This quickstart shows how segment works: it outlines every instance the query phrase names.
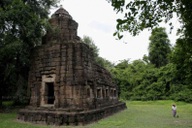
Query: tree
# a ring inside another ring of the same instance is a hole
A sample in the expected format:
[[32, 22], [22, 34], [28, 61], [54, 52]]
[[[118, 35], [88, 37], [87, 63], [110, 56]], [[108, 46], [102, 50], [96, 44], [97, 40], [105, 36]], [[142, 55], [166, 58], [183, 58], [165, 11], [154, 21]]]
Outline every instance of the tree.
[[[126, 1], [124, 0], [108, 0], [114, 8], [114, 10], [118, 13], [122, 13], [124, 14], [122, 18], [118, 19], [117, 20], [117, 27], [116, 25], [117, 31], [113, 34], [119, 37], [119, 39], [123, 37], [122, 35], [121, 35], [123, 31], [127, 31], [131, 33], [132, 35], [136, 35], [141, 31], [145, 29], [153, 29], [153, 28], [158, 26], [161, 22], [169, 23], [171, 29], [175, 28], [174, 27], [171, 21], [171, 18], [172, 20], [174, 14], [176, 14], [178, 19], [182, 25], [180, 29], [178, 29], [178, 34], [179, 32], [183, 41], [181, 42], [185, 42], [184, 45], [180, 45], [180, 47], [185, 47], [186, 44], [186, 48], [181, 48], [180, 52], [188, 54], [190, 53], [190, 55], [184, 55], [187, 56], [191, 56], [192, 40], [191, 41], [192, 33], [192, 2], [191, 0], [132, 0], [126, 3]], [[185, 64], [188, 68], [192, 65], [191, 64], [186, 61]], [[181, 51], [181, 50], [185, 50], [186, 51]]]
[[149, 61], [153, 64], [158, 68], [166, 65], [167, 63], [168, 65], [168, 56], [171, 52], [171, 47], [169, 46], [171, 46], [169, 42], [168, 35], [166, 33], [165, 28], [160, 28], [162, 27], [153, 29], [151, 35], [149, 39], [150, 41], [148, 49], [149, 51]]
[[119, 90], [118, 94], [120, 97], [120, 98], [124, 99], [128, 99], [129, 95], [128, 92], [130, 89], [129, 90], [130, 85], [128, 81], [129, 79], [128, 80], [128, 75], [126, 73], [126, 69], [127, 69], [129, 64], [129, 60], [122, 60], [122, 61], [115, 66], [115, 67], [110, 70], [110, 71], [112, 74], [114, 78], [116, 83], [117, 83], [119, 89], [117, 90]]
[[127, 68], [129, 64], [129, 61], [131, 60], [127, 59], [123, 59], [125, 60], [121, 60], [120, 63], [118, 63], [115, 67], [118, 69], [122, 69], [123, 70]]
[[83, 37], [82, 41], [86, 44], [91, 48], [92, 48], [94, 55], [93, 53], [94, 57], [95, 58], [99, 56], [99, 49], [95, 44], [91, 37], [87, 36], [83, 36]]
[[[114, 75], [120, 89], [120, 96], [122, 99], [131, 100], [154, 100], [169, 99], [171, 95], [171, 99], [174, 99], [172, 98], [178, 91], [177, 87], [175, 90], [175, 83], [177, 83], [176, 76], [176, 69], [175, 64], [170, 63], [166, 65], [159, 68], [154, 67], [154, 65], [145, 62], [141, 60], [134, 60], [133, 62], [129, 63], [128, 64], [125, 60], [116, 65], [111, 71], [113, 75]], [[189, 97], [188, 100], [192, 100]]]
[[176, 44], [172, 51], [171, 58], [171, 62], [175, 64], [177, 68], [177, 76], [179, 81], [183, 84], [187, 84], [191, 86], [192, 89], [192, 67], [189, 65], [192, 65], [192, 50], [188, 48], [191, 47], [192, 44], [188, 44], [185, 39], [179, 38], [181, 39], [177, 39]]
[[169, 24], [171, 29], [175, 28], [174, 27], [171, 21], [172, 18], [175, 13], [177, 17], [181, 24], [181, 28], [177, 30], [180, 35], [180, 39], [177, 42], [176, 46], [173, 50], [173, 55], [174, 57], [172, 59], [177, 68], [177, 77], [181, 84], [177, 84], [180, 86], [177, 88], [182, 88], [183, 85], [187, 86], [190, 90], [192, 87], [191, 82], [190, 82], [192, 78], [191, 67], [191, 62], [192, 51], [191, 53], [192, 45], [192, 38], [191, 40], [192, 34], [192, 1], [190, 0], [130, 0], [127, 4], [125, 0], [108, 0], [117, 12], [118, 13], [122, 13], [124, 14], [122, 18], [118, 19], [117, 20], [117, 27], [116, 25], [117, 31], [113, 34], [116, 36], [120, 39], [123, 37], [122, 32], [127, 31], [131, 33], [132, 35], [136, 35], [141, 31], [145, 29], [152, 29], [156, 27], [158, 27], [159, 23], [164, 22]]
[[121, 33], [121, 32], [126, 31], [130, 32], [132, 35], [136, 35], [141, 31], [147, 28], [151, 29], [158, 26], [161, 22], [169, 23], [171, 27], [171, 29], [174, 27], [171, 22], [168, 22], [173, 18], [173, 14], [176, 13], [178, 18], [180, 19], [180, 21], [183, 25], [180, 31], [182, 31], [187, 38], [191, 37], [192, 19], [191, 20], [192, 13], [191, 15], [192, 7], [192, 1], [186, 0], [132, 0], [126, 3], [126, 1], [124, 0], [108, 0], [117, 12], [118, 13], [124, 13], [123, 18], [119, 19], [117, 19], [117, 32], [114, 34], [121, 38], [122, 38]]
[[163, 89], [161, 84], [157, 83], [154, 83], [158, 81], [157, 73], [158, 69], [154, 67], [154, 66], [150, 64], [146, 64], [144, 61], [140, 60], [136, 60], [130, 63], [129, 62], [124, 60], [115, 66], [113, 70], [111, 70], [111, 71], [115, 77], [119, 87], [120, 92], [120, 96], [122, 99], [140, 100], [149, 100], [160, 99], [163, 94]]
[[142, 59], [146, 64], [147, 64], [151, 63], [149, 62], [149, 58], [145, 53]]
[[103, 67], [109, 71], [114, 67], [114, 64], [108, 60], [102, 57], [98, 56], [96, 59], [97, 64], [98, 64]]
[[0, 5], [0, 69], [1, 95], [5, 95], [5, 96], [9, 95], [13, 96], [14, 91], [18, 89], [18, 85], [21, 85], [21, 82], [26, 83], [28, 74], [29, 66], [29, 59], [32, 49], [36, 46], [41, 44], [41, 38], [45, 32], [45, 29], [47, 25], [47, 21], [50, 7], [55, 6], [58, 0], [40, 0], [42, 1], [36, 0], [1, 0]]
[[106, 68], [108, 70], [109, 70], [114, 66], [111, 62], [106, 59], [103, 58], [99, 56], [99, 49], [95, 44], [93, 40], [92, 41], [91, 37], [87, 36], [84, 36], [82, 40], [85, 44], [87, 44], [91, 49], [92, 47], [93, 53], [93, 55], [94, 59], [98, 65], [99, 65]]

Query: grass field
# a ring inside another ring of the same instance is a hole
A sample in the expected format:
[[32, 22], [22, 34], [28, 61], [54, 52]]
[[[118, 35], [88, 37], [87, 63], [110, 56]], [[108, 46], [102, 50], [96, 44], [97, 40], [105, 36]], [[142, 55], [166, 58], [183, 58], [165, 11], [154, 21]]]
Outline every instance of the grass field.
[[[92, 124], [91, 124], [84, 126], [77, 126], [74, 128], [192, 128], [192, 104], [183, 103], [183, 102], [164, 101], [149, 101], [145, 102], [139, 101], [128, 101], [126, 102], [128, 109], [109, 117], [101, 120]], [[56, 126], [49, 126], [18, 122], [16, 119], [16, 112], [11, 112], [13, 113], [0, 113], [0, 128], [57, 128]], [[171, 107], [174, 102], [177, 106], [177, 107], [179, 118], [173, 118], [172, 115], [171, 111]], [[62, 126], [58, 128], [73, 128], [74, 127], [70, 127]]]

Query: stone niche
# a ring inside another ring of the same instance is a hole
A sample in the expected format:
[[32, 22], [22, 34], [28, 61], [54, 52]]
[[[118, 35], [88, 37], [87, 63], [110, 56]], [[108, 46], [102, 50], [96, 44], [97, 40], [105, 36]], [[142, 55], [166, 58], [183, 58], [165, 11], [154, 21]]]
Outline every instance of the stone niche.
[[126, 108], [126, 104], [118, 100], [118, 90], [117, 86], [113, 81], [109, 72], [95, 63], [92, 49], [87, 45], [83, 43], [77, 35], [77, 29], [78, 25], [64, 8], [61, 7], [54, 13], [49, 21], [51, 25], [51, 28], [43, 38], [42, 45], [35, 49], [31, 58], [31, 63], [29, 75], [28, 85], [30, 92], [30, 101], [29, 105], [19, 111], [18, 116], [18, 120], [36, 123], [58, 125], [84, 125], [98, 120], [113, 114]]

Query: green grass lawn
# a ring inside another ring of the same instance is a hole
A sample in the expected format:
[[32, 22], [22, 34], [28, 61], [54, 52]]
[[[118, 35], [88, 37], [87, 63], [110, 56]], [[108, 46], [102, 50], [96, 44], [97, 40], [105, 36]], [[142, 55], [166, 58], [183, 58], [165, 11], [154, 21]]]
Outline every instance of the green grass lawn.
[[[101, 120], [97, 122], [84, 126], [77, 126], [74, 128], [192, 128], [192, 104], [183, 103], [183, 102], [164, 101], [149, 101], [145, 102], [139, 101], [126, 101], [128, 109], [109, 117]], [[14, 113], [0, 113], [0, 128], [57, 128], [56, 126], [51, 126], [39, 125], [27, 123], [22, 123], [17, 121], [16, 118], [16, 112], [12, 112]], [[174, 102], [177, 106], [177, 107], [179, 118], [173, 118], [172, 116], [171, 107]], [[74, 127], [70, 127], [62, 126], [58, 128], [73, 128]]]

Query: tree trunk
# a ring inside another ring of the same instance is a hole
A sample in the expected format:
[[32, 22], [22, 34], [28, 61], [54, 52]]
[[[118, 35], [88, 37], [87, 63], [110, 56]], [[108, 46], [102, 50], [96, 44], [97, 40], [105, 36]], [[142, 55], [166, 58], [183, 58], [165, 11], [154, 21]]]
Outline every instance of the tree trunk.
[[2, 96], [0, 96], [0, 110], [2, 107]]
[[0, 113], [2, 109], [2, 88], [0, 88]]

